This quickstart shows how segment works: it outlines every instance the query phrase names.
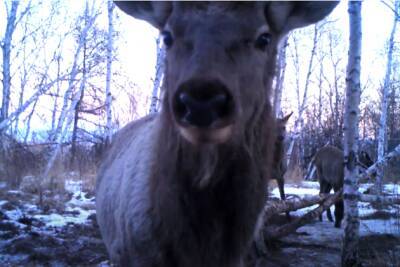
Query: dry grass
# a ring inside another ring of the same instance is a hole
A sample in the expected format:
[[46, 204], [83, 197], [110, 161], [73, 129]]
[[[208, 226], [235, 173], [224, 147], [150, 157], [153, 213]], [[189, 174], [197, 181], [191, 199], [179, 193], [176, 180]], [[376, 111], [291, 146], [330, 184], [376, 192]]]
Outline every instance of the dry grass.
[[286, 183], [299, 184], [303, 181], [304, 174], [302, 168], [297, 164], [293, 166], [293, 168], [288, 169], [284, 177]]

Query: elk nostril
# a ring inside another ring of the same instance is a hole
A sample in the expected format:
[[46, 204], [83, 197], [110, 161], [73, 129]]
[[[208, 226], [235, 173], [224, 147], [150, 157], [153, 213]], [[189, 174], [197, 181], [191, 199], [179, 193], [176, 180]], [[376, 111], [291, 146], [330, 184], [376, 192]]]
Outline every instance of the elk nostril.
[[214, 124], [214, 122], [218, 122], [218, 125], [227, 123], [233, 112], [233, 100], [225, 86], [220, 83], [206, 82], [195, 82], [191, 81], [183, 84], [180, 87], [174, 98], [174, 111], [176, 118], [181, 124], [202, 127], [208, 127]]

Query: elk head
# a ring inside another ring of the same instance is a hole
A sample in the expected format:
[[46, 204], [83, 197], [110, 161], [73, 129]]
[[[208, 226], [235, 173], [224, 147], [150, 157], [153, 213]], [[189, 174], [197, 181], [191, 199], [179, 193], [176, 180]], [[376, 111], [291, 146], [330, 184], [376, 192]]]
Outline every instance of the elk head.
[[162, 111], [176, 127], [177, 131], [186, 140], [193, 144], [205, 143], [218, 144], [227, 142], [235, 136], [243, 137], [248, 129], [252, 129], [270, 109], [268, 100], [272, 77], [274, 72], [277, 49], [280, 39], [292, 29], [314, 23], [326, 16], [336, 6], [337, 2], [157, 2], [117, 2], [117, 5], [128, 14], [147, 21], [161, 31], [167, 52], [164, 86], [165, 92]]

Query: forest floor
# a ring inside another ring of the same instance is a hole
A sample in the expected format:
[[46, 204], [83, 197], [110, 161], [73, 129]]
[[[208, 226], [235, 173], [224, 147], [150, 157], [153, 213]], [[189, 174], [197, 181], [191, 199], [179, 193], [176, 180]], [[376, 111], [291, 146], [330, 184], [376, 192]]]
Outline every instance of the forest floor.
[[[344, 224], [341, 229], [334, 227], [333, 223], [328, 221], [324, 212], [322, 222], [316, 220], [312, 223], [299, 228], [296, 232], [273, 243], [270, 247], [269, 252], [265, 259], [261, 260], [258, 267], [287, 266], [305, 267], [314, 266], [340, 266], [341, 258], [341, 249]], [[384, 266], [400, 266], [400, 205], [395, 205], [377, 206], [369, 203], [359, 202], [360, 228], [360, 258], [363, 266], [379, 267]], [[319, 186], [317, 182], [302, 182], [298, 184], [291, 184], [285, 185], [285, 193], [291, 197], [301, 197], [305, 195], [316, 195], [319, 191]], [[390, 184], [386, 184], [383, 192], [387, 195], [400, 196], [400, 185]], [[292, 216], [300, 216], [318, 206], [313, 206], [291, 213]], [[372, 185], [370, 184], [362, 184], [359, 190], [363, 193]], [[270, 192], [272, 196], [276, 197], [280, 196], [277, 188]], [[273, 223], [280, 222], [285, 222], [286, 218], [282, 215], [279, 221], [275, 219]], [[333, 216], [335, 208], [331, 208]]]
[[[95, 217], [95, 201], [93, 193], [83, 191], [81, 181], [67, 181], [64, 193], [56, 194], [46, 190], [40, 194], [33, 194], [18, 190], [9, 190], [5, 185], [0, 183], [0, 266], [109, 266], [106, 250], [101, 240]], [[312, 223], [298, 229], [297, 232], [268, 245], [269, 251], [265, 258], [259, 258], [258, 267], [287, 266], [340, 266], [340, 252], [343, 229], [334, 228], [332, 223], [326, 220], [325, 215], [323, 222], [316, 220]], [[364, 266], [400, 266], [400, 206], [396, 205], [381, 207], [377, 207], [367, 203], [359, 203], [361, 222], [360, 230], [361, 238], [360, 244], [361, 248], [360, 253], [363, 260]], [[289, 184], [285, 186], [286, 192], [290, 197], [300, 197], [306, 194], [318, 194], [318, 183], [312, 182], [303, 182], [296, 184]], [[385, 193], [392, 195], [400, 195], [400, 185], [385, 185]], [[310, 207], [291, 213], [292, 216], [300, 216], [314, 207]], [[278, 190], [274, 189], [270, 196], [278, 196]], [[369, 185], [365, 184], [359, 189], [362, 193]], [[280, 222], [285, 222], [285, 217], [273, 221]]]

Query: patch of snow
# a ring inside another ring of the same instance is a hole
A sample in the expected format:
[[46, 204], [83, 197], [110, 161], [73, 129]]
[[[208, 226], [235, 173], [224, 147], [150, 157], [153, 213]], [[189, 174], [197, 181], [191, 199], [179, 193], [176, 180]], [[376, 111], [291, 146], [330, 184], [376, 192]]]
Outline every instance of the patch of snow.
[[301, 187], [306, 188], [311, 188], [318, 189], [318, 191], [320, 187], [319, 182], [313, 181], [302, 181], [301, 183]]
[[82, 181], [65, 180], [65, 189], [69, 192], [73, 193], [78, 192], [82, 192]]
[[21, 218], [24, 217], [24, 216], [21, 210], [19, 209], [13, 209], [15, 210], [4, 211], [4, 212], [7, 216], [9, 218], [13, 221], [17, 221]]
[[19, 190], [8, 190], [8, 193], [13, 194], [21, 194], [21, 191]]
[[358, 202], [358, 206], [359, 214], [360, 217], [366, 216], [374, 214], [377, 210], [371, 207], [370, 203], [362, 202]]
[[67, 202], [67, 205], [81, 206], [89, 204], [94, 203], [94, 197], [88, 198], [87, 198], [85, 193], [81, 191], [77, 192], [75, 192], [72, 197], [71, 200]]
[[28, 211], [29, 212], [34, 212], [39, 210], [40, 209], [36, 206], [38, 205], [31, 204], [27, 204], [27, 203], [23, 205], [24, 210]]
[[89, 212], [85, 211], [82, 213], [80, 213], [78, 217], [68, 216], [63, 216], [59, 214], [53, 213], [49, 215], [36, 215], [33, 217], [42, 221], [46, 224], [47, 227], [62, 227], [68, 224], [68, 223], [81, 224], [86, 222], [87, 221], [87, 217]]
[[[305, 195], [318, 195], [319, 193], [319, 189], [311, 188], [293, 187], [289, 186], [291, 187], [285, 187], [285, 194], [288, 195], [297, 195], [301, 197]], [[277, 197], [280, 198], [279, 191], [278, 187], [277, 189], [276, 187], [271, 193], [272, 195]]]
[[386, 194], [387, 193], [395, 195], [400, 195], [400, 185], [398, 184], [390, 183], [392, 184], [385, 184], [383, 190]]
[[1, 206], [8, 202], [7, 200], [0, 200], [0, 206]]
[[7, 183], [5, 182], [0, 182], [0, 189], [2, 189], [6, 187], [7, 187]]
[[400, 236], [400, 229], [399, 218], [395, 219], [391, 218], [393, 219], [385, 220], [380, 219], [368, 220], [361, 220], [360, 223], [360, 234], [362, 235], [379, 234], [387, 233], [395, 235]]

